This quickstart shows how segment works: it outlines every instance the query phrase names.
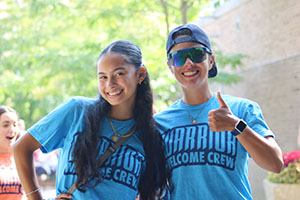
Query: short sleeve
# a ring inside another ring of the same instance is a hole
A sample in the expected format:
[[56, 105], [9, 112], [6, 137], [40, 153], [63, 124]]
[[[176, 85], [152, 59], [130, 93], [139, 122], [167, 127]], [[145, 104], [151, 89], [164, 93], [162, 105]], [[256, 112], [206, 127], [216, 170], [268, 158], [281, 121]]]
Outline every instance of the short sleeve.
[[62, 147], [66, 137], [77, 129], [79, 131], [83, 129], [84, 112], [83, 101], [75, 97], [64, 103], [55, 109], [43, 118], [28, 130], [28, 131], [42, 146], [41, 148], [42, 152], [46, 153]]
[[274, 135], [268, 126], [264, 119], [261, 108], [260, 107], [256, 102], [249, 101], [246, 105], [245, 108], [247, 109], [243, 109], [243, 118], [250, 128], [251, 128], [256, 132], [264, 137], [270, 136], [274, 137]]

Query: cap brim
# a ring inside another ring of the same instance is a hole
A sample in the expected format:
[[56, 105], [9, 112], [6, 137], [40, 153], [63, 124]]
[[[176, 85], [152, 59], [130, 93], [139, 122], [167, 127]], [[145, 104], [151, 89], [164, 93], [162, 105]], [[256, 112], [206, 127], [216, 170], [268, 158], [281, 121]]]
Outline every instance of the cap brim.
[[217, 68], [216, 63], [214, 62], [212, 67], [209, 71], [208, 76], [208, 78], [212, 78], [216, 76], [218, 71]]

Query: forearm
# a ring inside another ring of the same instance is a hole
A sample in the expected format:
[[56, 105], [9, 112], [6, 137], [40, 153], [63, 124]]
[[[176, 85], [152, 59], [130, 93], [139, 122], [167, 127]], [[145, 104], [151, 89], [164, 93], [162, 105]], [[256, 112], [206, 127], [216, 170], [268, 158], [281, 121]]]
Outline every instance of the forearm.
[[279, 173], [283, 167], [283, 161], [281, 149], [272, 137], [269, 137], [265, 138], [257, 133], [249, 127], [247, 127], [242, 133], [236, 136], [239, 141], [251, 156], [256, 163], [263, 168], [267, 170], [272, 172]]
[[38, 200], [42, 199], [41, 192], [36, 190], [40, 187], [39, 186], [35, 172], [33, 160], [33, 154], [34, 150], [38, 148], [39, 144], [33, 143], [33, 144], [28, 143], [31, 139], [27, 137], [33, 137], [31, 136], [25, 135], [23, 139], [22, 137], [13, 147], [13, 152], [16, 165], [18, 173], [20, 179], [25, 192], [27, 195], [28, 200]]
[[[244, 130], [238, 130], [238, 132], [243, 132], [235, 136], [247, 151], [258, 165], [265, 169], [276, 173], [280, 172], [283, 166], [283, 162], [282, 153], [280, 148], [272, 137], [265, 138], [257, 133], [247, 125], [245, 129], [241, 128]], [[219, 91], [218, 93], [218, 99], [220, 106], [218, 109], [212, 110], [208, 113], [208, 124], [211, 130], [216, 132], [227, 131], [231, 131], [235, 130], [236, 126], [240, 119], [231, 112], [230, 108], [223, 99]], [[259, 118], [257, 114], [254, 115], [250, 117]], [[260, 112], [259, 108], [256, 110]]]

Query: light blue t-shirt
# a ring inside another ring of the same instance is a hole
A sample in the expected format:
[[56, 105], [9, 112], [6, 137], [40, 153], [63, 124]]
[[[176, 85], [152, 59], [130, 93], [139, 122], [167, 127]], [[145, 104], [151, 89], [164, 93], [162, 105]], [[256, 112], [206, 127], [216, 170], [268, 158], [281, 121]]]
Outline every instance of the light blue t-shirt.
[[[57, 194], [66, 193], [76, 179], [74, 165], [72, 162], [72, 154], [76, 139], [78, 134], [82, 134], [84, 127], [84, 109], [89, 105], [95, 102], [95, 100], [82, 97], [75, 97], [57, 108], [28, 130], [33, 137], [42, 145], [41, 150], [45, 153], [50, 152], [56, 149], [60, 148], [56, 180], [56, 190]], [[93, 188], [87, 188], [85, 194], [77, 190], [73, 193], [73, 199], [78, 200], [86, 199], [101, 200], [118, 200], [123, 199], [134, 200], [138, 193], [138, 185], [140, 177], [145, 167], [145, 159], [143, 146], [138, 136], [139, 132], [137, 130], [132, 136], [109, 157], [100, 169], [104, 177], [103, 181]], [[113, 144], [111, 139], [114, 133], [107, 118], [104, 118], [100, 126], [101, 134], [99, 147], [101, 156], [107, 150], [108, 146]], [[135, 124], [134, 118], [126, 121], [111, 120], [118, 134], [126, 134]], [[97, 149], [90, 149], [91, 152]]]
[[[216, 200], [220, 199], [225, 200], [239, 200], [244, 199], [248, 200], [252, 199], [250, 185], [248, 179], [248, 163], [249, 155], [242, 145], [230, 131], [218, 132], [214, 132], [209, 129], [208, 122], [208, 111], [221, 107], [215, 94], [210, 100], [200, 105], [189, 105], [185, 104], [180, 100], [177, 101], [166, 110], [155, 115], [154, 117], [157, 123], [165, 144], [167, 164], [172, 174], [170, 184], [171, 200], [191, 199], [204, 200]], [[273, 135], [264, 120], [261, 110], [257, 104], [249, 100], [234, 97], [227, 95], [222, 95], [224, 100], [230, 108], [233, 114], [242, 119], [255, 131], [264, 137]], [[193, 124], [189, 114], [194, 118], [198, 116], [196, 124]]]

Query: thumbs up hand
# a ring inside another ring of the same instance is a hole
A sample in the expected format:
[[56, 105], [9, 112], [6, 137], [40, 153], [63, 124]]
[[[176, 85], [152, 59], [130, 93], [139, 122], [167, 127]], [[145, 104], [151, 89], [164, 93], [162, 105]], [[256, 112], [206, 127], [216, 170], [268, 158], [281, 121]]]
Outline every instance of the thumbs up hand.
[[228, 131], [233, 131], [235, 127], [235, 125], [239, 120], [240, 119], [235, 116], [234, 116], [229, 107], [224, 100], [221, 95], [220, 91], [218, 91], [217, 96], [220, 107], [217, 109], [211, 110], [208, 114], [208, 119], [209, 123], [208, 124], [211, 130], [215, 132]]

